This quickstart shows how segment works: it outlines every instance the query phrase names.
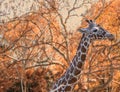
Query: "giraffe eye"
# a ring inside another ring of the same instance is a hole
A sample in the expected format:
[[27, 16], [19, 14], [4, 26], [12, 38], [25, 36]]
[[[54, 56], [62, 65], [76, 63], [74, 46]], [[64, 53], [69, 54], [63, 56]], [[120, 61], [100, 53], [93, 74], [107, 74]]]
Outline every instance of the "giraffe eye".
[[97, 32], [97, 29], [94, 29], [93, 32]]

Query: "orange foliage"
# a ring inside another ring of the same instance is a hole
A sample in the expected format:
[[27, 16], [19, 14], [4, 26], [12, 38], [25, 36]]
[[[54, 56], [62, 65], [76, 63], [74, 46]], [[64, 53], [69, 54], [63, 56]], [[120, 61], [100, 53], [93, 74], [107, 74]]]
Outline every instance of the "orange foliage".
[[[4, 40], [2, 40], [2, 42], [5, 41], [7, 42], [4, 44], [3, 43], [3, 47], [7, 43], [8, 43], [8, 46], [6, 46], [0, 50], [1, 55], [0, 56], [1, 63], [0, 66], [1, 71], [0, 72], [2, 73], [0, 77], [0, 90], [1, 92], [8, 91], [20, 91], [22, 90], [20, 81], [23, 80], [23, 90], [24, 88], [24, 91], [26, 86], [28, 87], [26, 90], [31, 90], [35, 92], [47, 92], [45, 91], [49, 90], [49, 85], [46, 78], [47, 74], [48, 70], [46, 70], [46, 68], [41, 67], [37, 69], [34, 69], [34, 66], [32, 69], [28, 70], [30, 68], [26, 69], [25, 69], [24, 65], [27, 67], [29, 67], [38, 62], [33, 62], [31, 59], [35, 59], [33, 57], [38, 54], [40, 48], [41, 52], [39, 53], [43, 54], [39, 57], [42, 62], [46, 56], [43, 50], [44, 50], [45, 45], [43, 45], [48, 43], [48, 47], [46, 50], [48, 55], [48, 57], [51, 51], [55, 52], [54, 51], [49, 45], [50, 44], [52, 43], [50, 39], [52, 35], [53, 37], [53, 40], [56, 42], [61, 39], [57, 39], [58, 35], [60, 32], [55, 30], [59, 30], [59, 27], [57, 22], [54, 18], [54, 16], [50, 17], [48, 15], [44, 15], [47, 17], [43, 18], [45, 17], [39, 14], [41, 13], [36, 13], [38, 14], [31, 14], [25, 17], [22, 17], [18, 19], [16, 19], [5, 24], [0, 26], [1, 30], [0, 28], [1, 31], [4, 35]], [[26, 54], [19, 60], [20, 56], [19, 52], [21, 53], [25, 51]], [[25, 59], [26, 64], [24, 64], [23, 63], [22, 59]], [[29, 49], [27, 49], [22, 50], [24, 46], [25, 46]], [[33, 56], [31, 58], [29, 61], [29, 55]], [[51, 31], [53, 32], [51, 36], [51, 34], [49, 30], [53, 30]], [[33, 41], [38, 41], [38, 43], [33, 43]], [[48, 26], [48, 22], [50, 22], [50, 23]], [[33, 50], [32, 52], [30, 49], [30, 48]], [[54, 55], [57, 57], [57, 54]], [[39, 59], [37, 60], [39, 63]], [[49, 76], [47, 77], [48, 79], [49, 77]]]
[[[44, 12], [47, 12], [43, 10], [42, 10], [43, 13], [38, 12], [38, 13], [31, 14], [26, 16], [22, 16], [22, 17], [9, 22], [5, 24], [0, 26], [1, 33], [5, 34], [4, 35], [5, 42], [9, 44], [8, 45], [0, 48], [0, 92], [11, 91], [20, 91], [22, 90], [21, 86], [21, 82], [23, 84], [23, 88], [25, 91], [25, 89], [29, 92], [45, 92], [49, 91], [52, 85], [51, 84], [64, 73], [69, 64], [68, 60], [66, 57], [67, 49], [69, 50], [69, 57], [71, 61], [76, 52], [78, 45], [80, 37], [80, 34], [77, 32], [72, 33], [69, 32], [67, 33], [69, 42], [69, 47], [68, 48], [66, 47], [65, 42], [64, 33], [61, 29], [58, 22], [57, 21], [54, 15], [47, 13], [44, 16]], [[99, 78], [104, 78], [103, 76], [108, 79], [108, 77], [110, 70], [109, 68], [110, 62], [107, 62], [106, 57], [109, 51], [111, 57], [118, 55], [120, 50], [119, 46], [115, 45], [109, 49], [111, 42], [106, 43], [106, 41], [101, 42], [98, 41], [94, 43], [94, 46], [103, 44], [106, 47], [94, 47], [94, 52], [90, 47], [89, 54], [87, 60], [88, 61], [90, 61], [90, 58], [94, 58], [91, 64], [91, 69], [93, 73], [90, 73], [90, 80], [87, 82], [83, 83], [83, 86], [88, 87], [88, 83], [91, 90], [100, 85], [102, 85], [101, 79]], [[96, 20], [101, 25], [112, 33], [116, 35], [118, 41], [120, 38], [120, 32], [119, 28], [120, 20], [120, 11], [119, 9], [120, 3], [118, 0], [114, 0], [110, 5], [108, 5]], [[89, 73], [89, 69], [90, 63], [86, 62], [84, 67], [84, 71], [80, 81], [82, 82], [87, 81], [87, 77], [88, 77], [86, 73]], [[91, 7], [93, 18], [97, 13], [98, 15], [100, 3], [98, 3]], [[114, 73], [118, 76], [115, 76], [113, 81], [115, 81], [119, 82], [120, 78], [120, 74], [118, 70]], [[111, 86], [117, 87], [115, 92], [118, 92], [119, 87], [120, 86], [114, 83], [116, 82], [111, 82]], [[113, 65], [115, 68], [115, 65], [119, 65], [118, 61], [114, 59]], [[40, 66], [35, 66], [33, 65], [39, 64], [40, 62]], [[103, 71], [103, 68], [107, 69], [105, 70], [107, 71]], [[43, 62], [42, 65], [41, 66], [41, 62]], [[45, 62], [46, 65], [43, 64]]]

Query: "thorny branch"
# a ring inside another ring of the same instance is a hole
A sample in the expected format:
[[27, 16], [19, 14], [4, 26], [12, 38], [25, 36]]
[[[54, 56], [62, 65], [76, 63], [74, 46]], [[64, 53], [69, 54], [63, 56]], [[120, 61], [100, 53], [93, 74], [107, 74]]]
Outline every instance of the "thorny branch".
[[[28, 13], [24, 15], [19, 18], [14, 19], [7, 23], [13, 22], [17, 20], [17, 23], [12, 27], [8, 28], [4, 25], [6, 33], [7, 32], [11, 32], [15, 29], [16, 29], [22, 22], [25, 27], [24, 31], [20, 31], [20, 36], [16, 39], [14, 41], [10, 41], [9, 46], [8, 46], [4, 48], [0, 48], [0, 56], [2, 59], [0, 65], [0, 72], [1, 76], [7, 76], [11, 75], [7, 72], [8, 73], [3, 73], [4, 70], [5, 72], [7, 67], [10, 71], [11, 68], [11, 70], [16, 68], [17, 76], [19, 77], [18, 80], [20, 79], [21, 86], [22, 90], [25, 90], [23, 81], [25, 81], [25, 78], [21, 78], [21, 77], [25, 77], [25, 71], [27, 70], [39, 68], [41, 69], [44, 67], [48, 67], [52, 65], [57, 65], [61, 67], [66, 71], [67, 65], [63, 64], [59, 62], [55, 62], [56, 58], [52, 55], [56, 55], [59, 54], [58, 56], [62, 57], [62, 59], [69, 64], [70, 62], [70, 50], [69, 45], [70, 41], [73, 43], [76, 42], [76, 38], [75, 40], [71, 40], [69, 39], [68, 34], [69, 36], [69, 30], [67, 29], [67, 25], [66, 25], [71, 16], [77, 16], [77, 14], [73, 14], [73, 12], [89, 2], [86, 3], [85, 0], [84, 0], [82, 4], [77, 5], [78, 0], [75, 0], [71, 7], [67, 12], [67, 16], [64, 21], [63, 15], [58, 11], [57, 7], [53, 7], [52, 2], [51, 2], [50, 6], [54, 8], [54, 13], [52, 12], [51, 11], [50, 7], [46, 6], [42, 6], [42, 8], [46, 9], [48, 11], [33, 12], [33, 14], [37, 15], [40, 17], [35, 16], [35, 18], [32, 15], [32, 19], [25, 17], [29, 15]], [[87, 80], [88, 86], [87, 90], [93, 92], [101, 90], [107, 88], [111, 82], [115, 82], [119, 84], [120, 84], [118, 81], [114, 80], [113, 75], [114, 71], [116, 70], [120, 70], [120, 63], [119, 65], [120, 57], [119, 51], [120, 47], [120, 41], [118, 41], [111, 45], [111, 46], [103, 44], [101, 45], [92, 45], [94, 50], [91, 51], [92, 55], [91, 53], [89, 60], [89, 67], [84, 70], [82, 74], [82, 76], [86, 76], [87, 74], [88, 82]], [[109, 6], [112, 2], [111, 2], [106, 6], [105, 0], [102, 0], [102, 7], [99, 13], [98, 14], [95, 18], [95, 20], [101, 15], [105, 8]], [[59, 38], [63, 41], [61, 43], [57, 41], [53, 41], [58, 39], [56, 38], [58, 37], [54, 38], [54, 33], [60, 31], [60, 36], [62, 35], [63, 38]], [[90, 85], [89, 87], [90, 82], [93, 78], [94, 80], [100, 84], [91, 89]], [[56, 23], [52, 22], [58, 18], [60, 20], [60, 24], [57, 25], [60, 26], [60, 29], [56, 27]], [[18, 69], [22, 66], [24, 68], [22, 72]], [[42, 22], [41, 21], [46, 22], [45, 26], [40, 24]], [[45, 0], [49, 5], [50, 1], [50, 0]], [[39, 30], [37, 30], [38, 32], [34, 32], [34, 28]], [[39, 17], [43, 19], [43, 20], [39, 21]], [[23, 30], [23, 26], [19, 29]], [[102, 84], [101, 81], [106, 81]], [[35, 27], [32, 28], [30, 24]], [[51, 15], [55, 13], [55, 16]], [[99, 61], [98, 58], [101, 57]], [[4, 66], [5, 68], [1, 68]]]

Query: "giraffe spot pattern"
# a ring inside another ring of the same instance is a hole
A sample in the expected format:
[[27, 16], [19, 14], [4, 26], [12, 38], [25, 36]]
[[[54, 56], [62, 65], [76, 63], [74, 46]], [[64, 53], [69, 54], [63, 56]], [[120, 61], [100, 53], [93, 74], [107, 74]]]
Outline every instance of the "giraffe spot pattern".
[[76, 77], [79, 73], [80, 75], [81, 70], [78, 70], [76, 67], [74, 70], [74, 74]]
[[102, 35], [97, 34], [97, 36], [99, 39], [103, 37]]
[[72, 77], [69, 81], [68, 79], [68, 84], [71, 84], [76, 82], [77, 80], [78, 79], [72, 76]]
[[82, 66], [82, 62], [80, 60], [77, 65], [77, 66], [80, 70]]
[[71, 86], [66, 86], [65, 89], [65, 91], [71, 91]]
[[81, 60], [84, 61], [86, 57], [86, 55], [84, 54], [81, 55]]
[[86, 41], [84, 44], [86, 47], [88, 45]]
[[82, 46], [81, 50], [84, 54], [86, 52], [86, 48], [83, 46]]
[[62, 88], [58, 89], [59, 90], [54, 92], [61, 92], [62, 90]]

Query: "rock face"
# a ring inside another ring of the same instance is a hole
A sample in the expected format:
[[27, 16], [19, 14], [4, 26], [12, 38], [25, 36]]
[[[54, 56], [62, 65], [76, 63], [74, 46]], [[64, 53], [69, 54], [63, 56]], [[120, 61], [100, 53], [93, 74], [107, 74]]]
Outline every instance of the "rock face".
[[25, 14], [29, 12], [38, 10], [40, 5], [38, 2], [38, 0], [0, 0], [0, 23], [10, 21], [8, 20], [15, 18], [13, 17], [18, 17]]
[[[49, 0], [0, 0], [0, 24], [6, 22], [7, 22], [16, 17], [19, 17], [27, 13], [34, 11], [34, 12], [38, 10], [43, 3], [46, 4], [46, 1], [49, 2]], [[69, 0], [66, 1], [62, 2], [58, 1], [59, 7], [60, 8], [59, 11], [62, 15], [63, 12], [64, 15], [62, 16], [67, 16], [66, 13], [66, 9], [67, 11], [73, 7], [74, 0], [73, 1]], [[89, 6], [95, 2], [99, 0], [83, 0], [80, 1], [78, 0], [77, 4], [75, 5], [79, 4], [78, 5], [82, 4], [83, 1], [86, 3], [89, 3], [84, 5], [86, 6], [84, 8], [84, 6], [79, 9], [75, 12], [73, 12], [73, 16], [77, 11], [78, 15], [80, 13], [84, 13], [88, 7], [90, 8]], [[73, 19], [75, 19], [71, 17], [71, 21]], [[75, 22], [74, 24], [76, 24]]]

